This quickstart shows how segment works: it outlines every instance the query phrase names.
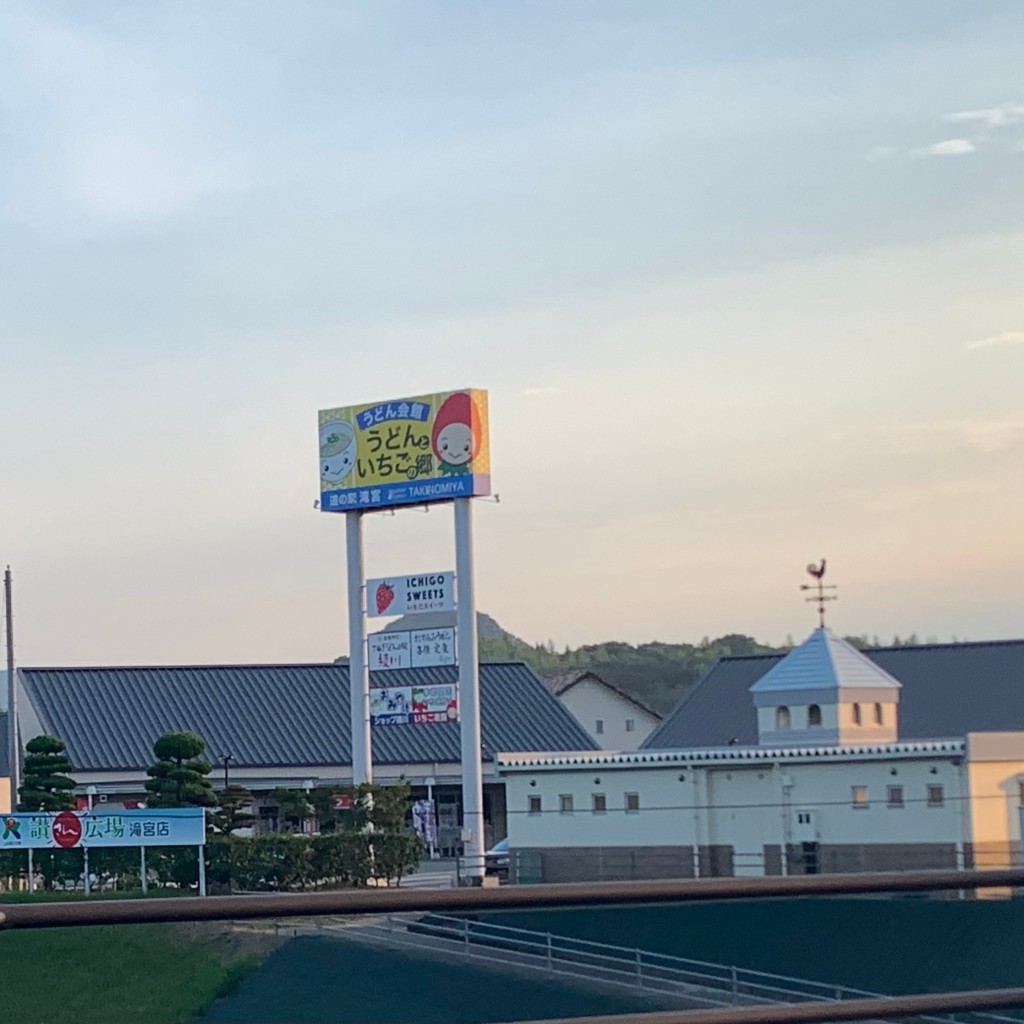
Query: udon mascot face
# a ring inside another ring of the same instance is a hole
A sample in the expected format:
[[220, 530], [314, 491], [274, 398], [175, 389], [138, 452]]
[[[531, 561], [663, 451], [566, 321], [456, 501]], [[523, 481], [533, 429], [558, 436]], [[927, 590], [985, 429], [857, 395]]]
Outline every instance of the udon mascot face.
[[355, 436], [351, 425], [343, 421], [325, 423], [320, 429], [320, 469], [321, 477], [326, 483], [336, 484], [344, 480], [352, 470], [355, 464], [356, 454]]

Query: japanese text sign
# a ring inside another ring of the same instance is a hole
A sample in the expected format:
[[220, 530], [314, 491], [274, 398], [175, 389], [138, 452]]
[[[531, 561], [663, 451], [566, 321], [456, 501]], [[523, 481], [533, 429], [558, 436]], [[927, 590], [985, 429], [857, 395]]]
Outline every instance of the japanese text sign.
[[417, 504], [490, 494], [490, 466], [487, 392], [476, 388], [319, 411], [319, 438], [321, 510], [339, 512]]
[[372, 617], [379, 616], [395, 616], [413, 613], [451, 611], [455, 608], [454, 572], [437, 572], [418, 575], [372, 579], [367, 581], [367, 614]]
[[435, 724], [458, 720], [457, 684], [452, 683], [417, 686], [376, 687], [370, 689], [370, 704], [371, 724], [376, 725], [415, 724]]
[[56, 813], [33, 813], [17, 812], [0, 816], [0, 849], [33, 849], [52, 848], [166, 846], [196, 846], [205, 844], [205, 820], [202, 807], [176, 809], [108, 811], [100, 813], [64, 811]]
[[368, 636], [369, 671], [456, 665], [455, 629], [450, 626], [431, 629], [374, 633]]

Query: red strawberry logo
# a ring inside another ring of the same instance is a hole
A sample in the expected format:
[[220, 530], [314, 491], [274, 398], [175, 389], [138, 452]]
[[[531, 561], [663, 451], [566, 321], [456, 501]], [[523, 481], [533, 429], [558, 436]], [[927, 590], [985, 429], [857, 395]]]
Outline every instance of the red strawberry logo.
[[375, 598], [377, 614], [383, 614], [388, 607], [392, 604], [395, 596], [394, 588], [386, 582], [383, 582], [376, 587]]

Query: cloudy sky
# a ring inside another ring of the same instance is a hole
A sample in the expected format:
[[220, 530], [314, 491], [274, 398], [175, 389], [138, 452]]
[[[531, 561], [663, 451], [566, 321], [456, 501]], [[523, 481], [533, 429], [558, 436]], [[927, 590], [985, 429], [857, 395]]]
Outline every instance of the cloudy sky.
[[[317, 510], [316, 409], [468, 385], [491, 390], [494, 480], [502, 501], [476, 504], [479, 603], [509, 629], [531, 641], [688, 640], [740, 630], [774, 643], [815, 624], [798, 591], [806, 562], [826, 555], [842, 594], [831, 620], [841, 632], [979, 638], [1021, 636], [1024, 606], [1024, 12], [1018, 2], [571, 2], [114, 2], [5, 2], [0, 15], [0, 552], [15, 572], [18, 653], [21, 664], [324, 660], [346, 650], [343, 522]], [[443, 506], [368, 519], [369, 575], [451, 568], [451, 510]]]

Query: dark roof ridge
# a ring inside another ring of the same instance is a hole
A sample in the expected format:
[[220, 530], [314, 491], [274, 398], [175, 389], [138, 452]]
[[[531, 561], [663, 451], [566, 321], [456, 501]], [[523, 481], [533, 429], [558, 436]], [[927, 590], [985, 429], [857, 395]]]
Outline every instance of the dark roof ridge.
[[[967, 641], [931, 642], [916, 644], [907, 644], [872, 646], [857, 649], [861, 653], [910, 651], [932, 649], [971, 648], [990, 646], [1008, 646], [1024, 644], [1024, 638], [1006, 639]], [[773, 652], [737, 655], [723, 655], [718, 661], [728, 661], [732, 662], [784, 657], [795, 647]], [[836, 634], [839, 639], [847, 639]]]

